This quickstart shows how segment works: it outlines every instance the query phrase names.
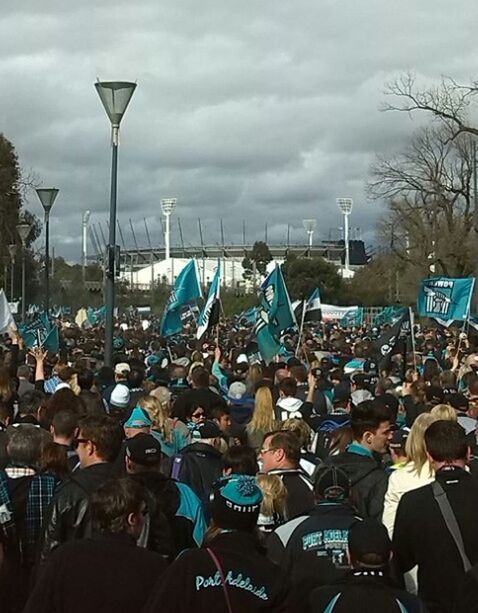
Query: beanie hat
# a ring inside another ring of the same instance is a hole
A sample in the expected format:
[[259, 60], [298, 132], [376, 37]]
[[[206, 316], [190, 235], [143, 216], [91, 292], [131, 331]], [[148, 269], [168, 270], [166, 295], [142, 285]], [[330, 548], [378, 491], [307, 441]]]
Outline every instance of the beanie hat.
[[112, 391], [109, 404], [116, 407], [122, 408], [126, 408], [130, 401], [130, 390], [126, 385], [122, 384], [117, 384]]
[[148, 412], [143, 408], [137, 406], [133, 410], [127, 421], [124, 423], [124, 427], [129, 428], [142, 428], [152, 426], [152, 421], [150, 416]]
[[263, 496], [262, 492], [257, 483], [255, 477], [247, 475], [234, 475], [220, 480], [213, 486], [213, 490], [210, 496], [210, 507], [211, 515], [217, 525], [224, 529], [234, 529], [248, 531], [252, 531], [256, 525]]
[[222, 432], [218, 425], [215, 421], [211, 420], [206, 420], [195, 425], [191, 433], [192, 439], [196, 440], [205, 439], [212, 439], [217, 438], [222, 436]]
[[139, 433], [126, 441], [126, 455], [134, 462], [143, 466], [153, 466], [158, 464], [161, 460], [161, 443], [153, 436], [146, 433]]

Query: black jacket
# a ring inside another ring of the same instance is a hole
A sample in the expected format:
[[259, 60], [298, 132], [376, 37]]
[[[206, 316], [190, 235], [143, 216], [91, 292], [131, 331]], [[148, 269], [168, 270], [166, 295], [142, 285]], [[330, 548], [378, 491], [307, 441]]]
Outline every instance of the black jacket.
[[352, 451], [346, 451], [338, 455], [329, 457], [328, 462], [336, 466], [346, 472], [350, 479], [352, 487], [350, 500], [357, 510], [360, 516], [364, 518], [374, 518], [381, 521], [383, 510], [384, 499], [388, 484], [388, 475], [380, 463], [375, 459], [369, 456], [359, 454]]
[[97, 537], [66, 543], [53, 552], [42, 571], [24, 610], [25, 613], [84, 613], [85, 609], [103, 613], [136, 613], [141, 611], [150, 593], [151, 587], [167, 565], [160, 555], [137, 547], [133, 539], [127, 535]]
[[313, 591], [310, 597], [308, 609], [310, 613], [317, 613], [326, 611], [332, 613], [387, 613], [425, 613], [425, 608], [417, 597], [400, 589], [389, 580], [381, 571], [353, 571], [340, 583], [333, 586], [321, 587]]
[[308, 476], [301, 468], [296, 469], [277, 469], [269, 471], [269, 474], [280, 476], [287, 490], [287, 516], [289, 520], [308, 513], [315, 507], [315, 501], [313, 493], [313, 486]]
[[340, 503], [322, 502], [317, 505], [313, 511], [308, 514], [289, 521], [275, 529], [267, 541], [268, 558], [286, 571], [296, 589], [300, 589], [303, 599], [315, 586], [332, 584], [343, 578], [349, 569], [347, 554], [348, 533], [351, 526], [358, 519], [354, 511], [350, 506]]
[[[220, 534], [211, 541], [210, 547], [219, 562], [226, 584], [232, 611], [253, 613], [261, 611], [273, 611], [280, 613], [288, 610], [286, 600], [288, 589], [287, 582], [276, 565], [269, 561], [258, 548], [254, 536], [248, 533], [236, 531]], [[159, 580], [153, 590], [151, 598], [143, 613], [228, 613], [226, 599], [221, 581], [221, 574], [207, 550], [203, 548], [187, 551], [182, 553]]]
[[211, 491], [213, 483], [222, 475], [222, 456], [221, 452], [207, 443], [197, 442], [188, 445], [174, 458], [171, 476], [189, 486], [201, 500], [205, 500]]
[[[449, 613], [456, 597], [460, 592], [460, 587], [465, 575], [462, 562], [456, 546], [447, 528], [433, 493], [431, 484], [404, 494], [398, 506], [394, 529], [393, 541], [397, 564], [402, 573], [418, 565], [418, 593], [431, 613]], [[446, 467], [437, 472], [436, 477], [445, 491], [454, 513], [463, 538], [465, 550], [472, 565], [478, 562], [478, 481], [463, 469], [456, 467]]]
[[58, 487], [51, 505], [49, 514], [45, 520], [40, 557], [40, 563], [44, 562], [49, 554], [61, 544], [71, 540], [84, 538], [91, 535], [91, 523], [89, 511], [89, 496], [114, 475], [113, 465], [108, 463], [102, 463], [76, 470]]

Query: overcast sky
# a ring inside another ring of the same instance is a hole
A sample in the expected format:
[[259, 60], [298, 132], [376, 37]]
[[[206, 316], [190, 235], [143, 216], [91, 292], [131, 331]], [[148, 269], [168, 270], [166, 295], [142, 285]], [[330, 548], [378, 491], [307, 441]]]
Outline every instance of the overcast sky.
[[[206, 243], [221, 243], [219, 218], [224, 220], [226, 242], [242, 241], [242, 219], [246, 220], [247, 240], [262, 239], [267, 221], [269, 242], [284, 242], [289, 222], [292, 240], [305, 240], [302, 218], [318, 219], [317, 238], [329, 238], [329, 230], [342, 225], [334, 199], [342, 195], [355, 199], [351, 225], [360, 228], [370, 244], [381, 206], [366, 199], [365, 186], [374, 155], [402, 147], [417, 124], [405, 115], [379, 112], [385, 84], [402, 71], [413, 70], [419, 81], [429, 82], [447, 74], [465, 82], [477, 75], [478, 58], [475, 27], [478, 10], [473, 0], [388, 0], [135, 0], [83, 0], [79, 2], [23, 0], [4, 4], [0, 24], [0, 128], [15, 145], [22, 167], [34, 170], [45, 186], [61, 189], [51, 217], [51, 239], [56, 253], [75, 261], [80, 258], [82, 212], [90, 208], [92, 223], [106, 226], [109, 204], [110, 142], [109, 123], [92, 83], [97, 79], [138, 81], [138, 86], [122, 124], [119, 163], [118, 215], [128, 245], [133, 244], [129, 223], [131, 217], [140, 243], [146, 245], [144, 217], [155, 245], [162, 245], [159, 199], [170, 196], [178, 197], [177, 215], [181, 219], [185, 244], [199, 244], [197, 217], [201, 217]], [[32, 195], [28, 208], [40, 215], [41, 206]], [[177, 220], [173, 222], [173, 243], [179, 243]]]

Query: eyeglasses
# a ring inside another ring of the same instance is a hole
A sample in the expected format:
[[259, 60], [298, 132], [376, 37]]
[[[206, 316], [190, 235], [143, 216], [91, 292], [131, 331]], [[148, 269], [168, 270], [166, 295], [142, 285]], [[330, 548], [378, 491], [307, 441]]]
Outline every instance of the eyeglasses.
[[269, 452], [278, 450], [276, 449], [278, 448], [271, 448], [267, 449], [261, 449], [259, 455], [264, 455]]
[[73, 447], [76, 449], [80, 443], [84, 444], [88, 442], [92, 442], [91, 439], [81, 438], [75, 438], [73, 441]]

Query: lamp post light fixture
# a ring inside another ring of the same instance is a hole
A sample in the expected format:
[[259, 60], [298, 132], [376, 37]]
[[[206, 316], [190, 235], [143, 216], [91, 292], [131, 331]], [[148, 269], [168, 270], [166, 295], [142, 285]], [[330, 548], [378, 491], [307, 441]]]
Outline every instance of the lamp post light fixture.
[[88, 225], [90, 217], [90, 211], [88, 210], [84, 212], [82, 219], [82, 279], [84, 285], [86, 278], [87, 254], [87, 237]]
[[17, 245], [15, 244], [8, 245], [8, 249], [10, 257], [10, 263], [11, 267], [10, 270], [11, 274], [10, 279], [10, 301], [14, 302], [13, 301], [14, 295], [14, 270], [15, 260], [17, 249]]
[[353, 205], [353, 200], [350, 198], [337, 198], [336, 202], [344, 217], [344, 233], [345, 255], [345, 276], [350, 276], [350, 256], [349, 233], [349, 217], [351, 213]]
[[112, 366], [115, 295], [115, 273], [117, 252], [116, 243], [117, 178], [119, 129], [121, 121], [136, 88], [136, 83], [120, 81], [97, 81], [95, 87], [111, 124], [112, 136], [112, 161], [111, 172], [110, 205], [109, 234], [107, 250], [106, 285], [105, 347], [104, 364]]
[[44, 210], [45, 236], [45, 288], [44, 309], [48, 316], [49, 310], [49, 301], [50, 297], [49, 290], [49, 271], [50, 267], [49, 254], [49, 219], [51, 210], [59, 191], [57, 188], [38, 188], [36, 191]]
[[308, 235], [308, 239], [309, 251], [311, 250], [313, 242], [313, 235], [315, 230], [317, 226], [317, 221], [314, 219], [304, 219], [303, 221], [303, 225], [305, 230]]
[[177, 204], [177, 198], [166, 198], [161, 200], [161, 208], [163, 213], [165, 217], [165, 233], [164, 237], [165, 241], [165, 258], [167, 261], [170, 257], [170, 217]]
[[20, 237], [22, 245], [22, 283], [21, 306], [21, 312], [22, 322], [25, 322], [26, 312], [26, 241], [30, 233], [31, 229], [31, 225], [26, 223], [21, 223], [16, 226], [17, 232]]

